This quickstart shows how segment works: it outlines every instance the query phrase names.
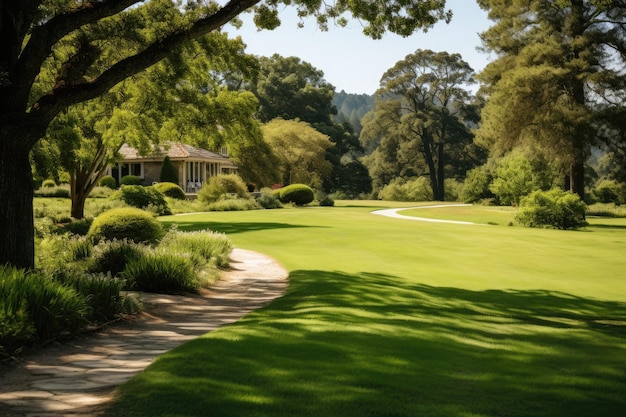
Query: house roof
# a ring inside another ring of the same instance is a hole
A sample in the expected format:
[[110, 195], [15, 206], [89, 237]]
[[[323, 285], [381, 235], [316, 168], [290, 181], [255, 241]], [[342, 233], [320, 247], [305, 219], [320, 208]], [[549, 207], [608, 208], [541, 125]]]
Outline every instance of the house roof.
[[148, 155], [141, 155], [137, 149], [125, 144], [123, 144], [119, 151], [123, 161], [127, 162], [134, 161], [149, 161], [162, 160], [165, 156], [169, 156], [171, 160], [193, 160], [217, 162], [231, 164], [230, 158], [213, 152], [177, 142], [166, 142]]

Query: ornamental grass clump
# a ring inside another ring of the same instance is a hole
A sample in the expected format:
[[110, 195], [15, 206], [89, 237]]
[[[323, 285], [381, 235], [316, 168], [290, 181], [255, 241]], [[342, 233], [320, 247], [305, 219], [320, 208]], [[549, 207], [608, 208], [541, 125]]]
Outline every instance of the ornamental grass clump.
[[129, 286], [134, 289], [147, 292], [164, 293], [179, 293], [193, 291], [197, 290], [201, 285], [201, 281], [194, 268], [193, 264], [189, 258], [183, 255], [150, 251], [140, 258], [130, 261], [126, 266], [123, 276], [127, 281]]
[[141, 258], [148, 250], [147, 246], [136, 243], [128, 239], [121, 240], [103, 241], [95, 246], [93, 251], [92, 262], [90, 266], [90, 272], [109, 274], [113, 277], [118, 276], [125, 268], [128, 262]]
[[204, 184], [198, 193], [198, 200], [203, 203], [212, 203], [217, 201], [224, 196], [230, 194], [235, 195], [240, 198], [246, 199], [248, 195], [247, 187], [242, 178], [235, 174], [222, 174], [210, 178], [208, 182]]
[[164, 238], [159, 246], [160, 250], [173, 253], [188, 253], [200, 256], [204, 261], [222, 268], [227, 267], [229, 263], [229, 257], [234, 247], [232, 242], [225, 234], [208, 231], [183, 232], [176, 230], [171, 230]]
[[85, 299], [75, 290], [43, 274], [35, 272], [27, 272], [7, 266], [0, 266], [0, 316], [12, 317], [8, 326], [0, 325], [0, 331], [8, 334], [0, 334], [0, 339], [6, 344], [6, 338], [13, 338], [13, 342], [22, 343], [26, 341], [39, 342], [46, 342], [62, 336], [75, 333], [87, 323], [90, 310]]

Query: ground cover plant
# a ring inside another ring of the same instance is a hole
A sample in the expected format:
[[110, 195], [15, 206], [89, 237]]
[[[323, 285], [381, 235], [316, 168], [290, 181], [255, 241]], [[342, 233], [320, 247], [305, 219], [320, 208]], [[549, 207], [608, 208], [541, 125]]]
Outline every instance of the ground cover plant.
[[158, 358], [147, 370], [121, 387], [108, 416], [202, 416], [214, 413], [221, 416], [505, 416], [622, 416], [626, 405], [626, 309], [626, 261], [622, 255], [626, 236], [626, 218], [599, 227], [592, 224], [582, 231], [448, 225], [373, 216], [370, 211], [386, 206], [380, 202], [337, 202], [335, 207], [211, 213], [163, 218], [164, 223], [177, 224], [181, 230], [209, 229], [227, 233], [236, 246], [257, 250], [275, 257], [290, 270], [290, 287], [284, 297], [235, 323], [186, 344]]

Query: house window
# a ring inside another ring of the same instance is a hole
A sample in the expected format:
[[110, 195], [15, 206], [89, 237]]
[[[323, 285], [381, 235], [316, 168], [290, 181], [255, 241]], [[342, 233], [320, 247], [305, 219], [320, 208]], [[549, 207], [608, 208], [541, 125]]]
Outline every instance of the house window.
[[115, 178], [118, 184], [121, 178], [128, 175], [133, 175], [142, 178], [144, 177], [143, 163], [127, 163], [125, 164], [118, 164], [112, 167], [111, 171], [111, 175]]

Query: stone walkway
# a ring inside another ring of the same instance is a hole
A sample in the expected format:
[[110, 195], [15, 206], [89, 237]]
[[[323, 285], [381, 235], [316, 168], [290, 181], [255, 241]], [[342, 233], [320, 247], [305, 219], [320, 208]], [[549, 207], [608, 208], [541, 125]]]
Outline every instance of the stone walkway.
[[263, 306], [284, 293], [288, 284], [288, 272], [274, 260], [262, 254], [235, 248], [231, 257], [231, 269], [223, 272], [219, 281], [208, 290], [192, 296], [175, 296], [141, 293], [145, 311], [139, 318], [112, 325], [99, 332], [43, 349], [27, 355], [22, 363], [15, 365], [0, 365], [0, 417], [77, 417], [97, 415], [111, 399], [115, 387], [140, 372], [159, 355], [191, 339], [237, 320], [248, 313]]

